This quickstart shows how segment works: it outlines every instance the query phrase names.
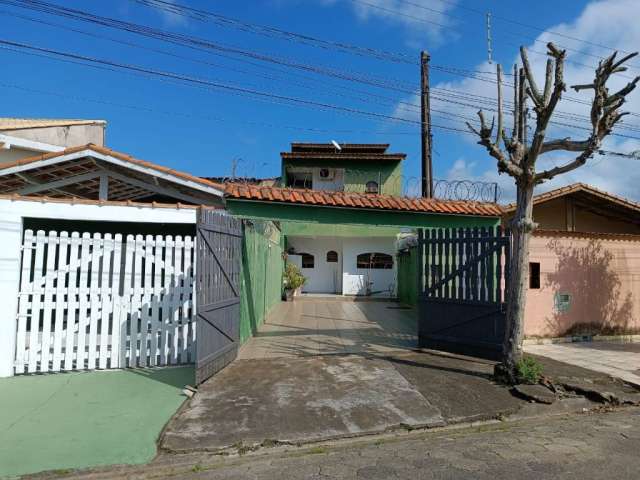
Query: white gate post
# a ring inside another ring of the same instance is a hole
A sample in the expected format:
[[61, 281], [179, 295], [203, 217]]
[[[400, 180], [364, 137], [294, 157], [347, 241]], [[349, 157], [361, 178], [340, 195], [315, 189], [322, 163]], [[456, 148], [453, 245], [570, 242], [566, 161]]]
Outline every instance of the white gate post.
[[21, 257], [22, 221], [20, 216], [11, 215], [7, 212], [0, 212], [0, 253], [0, 378], [14, 376], [14, 360], [16, 345], [16, 336]]

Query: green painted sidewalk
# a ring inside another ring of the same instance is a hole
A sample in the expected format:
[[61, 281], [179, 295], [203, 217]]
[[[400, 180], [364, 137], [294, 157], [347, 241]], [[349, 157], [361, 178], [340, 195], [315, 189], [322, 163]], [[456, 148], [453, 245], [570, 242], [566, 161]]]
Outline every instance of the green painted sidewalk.
[[194, 374], [192, 366], [175, 368], [63, 373], [32, 376], [21, 376], [0, 380], [0, 477], [4, 477], [55, 469], [65, 469], [114, 464], [135, 464], [149, 462], [156, 454], [156, 440], [163, 427], [185, 399], [182, 389], [186, 384], [193, 384]]

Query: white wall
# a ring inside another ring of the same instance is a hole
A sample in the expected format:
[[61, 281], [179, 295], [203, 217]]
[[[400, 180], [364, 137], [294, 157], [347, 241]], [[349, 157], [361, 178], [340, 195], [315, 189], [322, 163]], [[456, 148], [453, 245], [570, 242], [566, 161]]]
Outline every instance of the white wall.
[[[342, 292], [342, 252], [341, 239], [330, 237], [287, 237], [287, 244], [288, 248], [293, 247], [297, 253], [307, 253], [314, 256], [314, 269], [304, 268], [301, 269], [302, 273], [307, 279], [302, 291], [306, 293], [338, 293]], [[331, 250], [338, 252], [338, 262], [336, 263], [326, 261], [327, 252]]]
[[[371, 291], [378, 292], [374, 296], [388, 297], [391, 291], [394, 295], [397, 289], [396, 262], [395, 256], [396, 250], [396, 237], [361, 237], [353, 238], [345, 237], [341, 238], [325, 237], [287, 237], [288, 247], [293, 247], [297, 253], [308, 253], [314, 255], [315, 261], [313, 269], [302, 269], [302, 273], [307, 277], [307, 282], [303, 289], [304, 293], [341, 293], [345, 295], [365, 295], [367, 290], [367, 282], [371, 282]], [[390, 254], [394, 259], [393, 269], [357, 269], [357, 254], [375, 252]], [[326, 263], [326, 255], [329, 250], [336, 250], [339, 255], [339, 263]]]
[[124, 206], [109, 204], [104, 205], [90, 204], [75, 204], [6, 199], [0, 197], [0, 374], [0, 378], [13, 375], [13, 366], [19, 287], [23, 217], [79, 220], [148, 223], [174, 223], [195, 224], [197, 211], [193, 208], [154, 208], [150, 206]]
[[[396, 251], [395, 245], [396, 237], [366, 237], [362, 238], [343, 238], [343, 295], [365, 295], [367, 282], [371, 282], [371, 292], [383, 292], [373, 295], [388, 297], [391, 290], [394, 295], [397, 290], [397, 268], [395, 255]], [[357, 255], [368, 252], [377, 252], [391, 255], [394, 260], [393, 269], [357, 269]]]

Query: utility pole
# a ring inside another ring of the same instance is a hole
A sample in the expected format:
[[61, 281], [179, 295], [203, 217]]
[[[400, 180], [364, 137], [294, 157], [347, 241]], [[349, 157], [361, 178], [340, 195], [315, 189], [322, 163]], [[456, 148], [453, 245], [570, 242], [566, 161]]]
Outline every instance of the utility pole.
[[432, 157], [432, 140], [431, 127], [430, 104], [429, 79], [429, 62], [430, 58], [427, 52], [421, 51], [421, 124], [422, 146], [421, 152], [422, 160], [421, 178], [422, 182], [422, 197], [431, 198], [433, 194]]

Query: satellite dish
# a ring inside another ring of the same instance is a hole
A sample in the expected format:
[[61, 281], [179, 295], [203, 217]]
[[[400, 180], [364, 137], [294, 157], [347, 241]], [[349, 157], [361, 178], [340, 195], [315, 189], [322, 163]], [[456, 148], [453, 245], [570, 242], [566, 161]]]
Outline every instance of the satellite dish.
[[342, 148], [339, 144], [339, 143], [334, 140], [331, 140], [331, 142], [335, 148], [339, 151], [343, 150], [342, 149]]

